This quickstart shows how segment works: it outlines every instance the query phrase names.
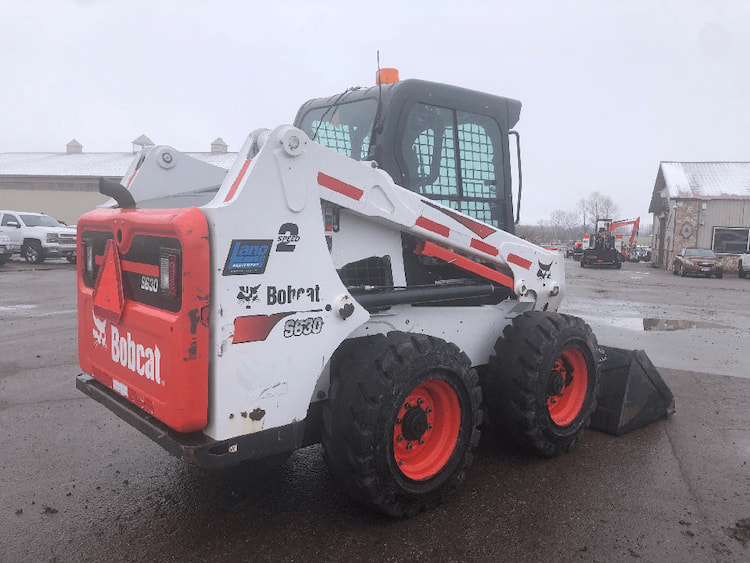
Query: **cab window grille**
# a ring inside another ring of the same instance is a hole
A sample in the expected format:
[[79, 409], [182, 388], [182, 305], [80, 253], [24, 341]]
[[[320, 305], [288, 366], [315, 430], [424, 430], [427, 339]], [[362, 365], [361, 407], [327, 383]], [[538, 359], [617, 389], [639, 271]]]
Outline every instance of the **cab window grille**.
[[317, 132], [316, 141], [320, 144], [347, 156], [351, 156], [352, 149], [351, 142], [351, 137], [348, 126], [344, 125], [336, 126], [327, 122], [313, 121], [313, 127]]
[[496, 199], [496, 179], [493, 160], [495, 152], [491, 138], [483, 126], [477, 123], [470, 122], [459, 125], [458, 129], [459, 147], [461, 158], [462, 187], [464, 196], [486, 199]]
[[402, 153], [406, 166], [407, 187], [488, 224], [499, 227], [501, 218], [497, 213], [505, 204], [498, 199], [497, 177], [501, 175], [501, 136], [499, 126], [490, 117], [424, 104], [415, 104], [410, 111], [405, 129]]

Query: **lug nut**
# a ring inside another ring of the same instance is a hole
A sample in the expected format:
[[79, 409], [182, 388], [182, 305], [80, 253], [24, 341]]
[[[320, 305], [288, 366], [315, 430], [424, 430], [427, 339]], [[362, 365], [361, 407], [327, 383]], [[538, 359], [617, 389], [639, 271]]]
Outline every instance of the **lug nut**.
[[397, 438], [398, 443], [399, 442], [402, 442], [404, 439], [403, 435], [399, 435]]
[[411, 450], [413, 447], [412, 443], [410, 442], [406, 444], [406, 448], [407, 450]]

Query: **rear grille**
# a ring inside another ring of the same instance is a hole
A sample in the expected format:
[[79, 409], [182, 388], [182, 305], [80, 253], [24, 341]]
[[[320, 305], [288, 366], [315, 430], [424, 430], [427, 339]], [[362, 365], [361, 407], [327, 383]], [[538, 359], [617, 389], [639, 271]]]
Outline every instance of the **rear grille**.
[[[181, 292], [177, 290], [179, 286], [170, 287], [168, 292], [161, 291], [161, 275], [162, 257], [173, 256], [174, 267], [181, 267], [181, 245], [176, 238], [145, 235], [135, 235], [127, 253], [119, 255], [122, 268], [122, 280], [124, 296], [128, 300], [138, 302], [172, 312], [178, 312], [181, 307]], [[114, 238], [112, 233], [100, 231], [87, 230], [82, 233], [82, 241], [86, 248], [91, 247], [94, 256], [91, 273], [86, 271], [86, 257], [82, 257], [83, 277], [84, 284], [90, 288], [94, 288], [99, 272], [107, 241]]]

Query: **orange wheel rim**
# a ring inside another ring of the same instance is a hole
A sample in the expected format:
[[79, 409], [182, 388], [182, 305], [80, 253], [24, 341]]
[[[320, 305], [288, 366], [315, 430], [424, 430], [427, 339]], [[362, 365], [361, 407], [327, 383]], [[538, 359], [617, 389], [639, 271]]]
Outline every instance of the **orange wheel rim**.
[[579, 414], [586, 398], [588, 386], [588, 369], [585, 358], [580, 350], [576, 348], [569, 348], [562, 353], [553, 366], [548, 390], [547, 403], [549, 414], [553, 422], [559, 426], [566, 426], [572, 423]]
[[395, 421], [393, 437], [393, 447], [394, 457], [401, 472], [408, 478], [419, 481], [433, 477], [446, 465], [456, 447], [461, 423], [461, 412], [458, 397], [453, 388], [443, 380], [431, 379], [420, 384], [413, 389], [402, 403]]

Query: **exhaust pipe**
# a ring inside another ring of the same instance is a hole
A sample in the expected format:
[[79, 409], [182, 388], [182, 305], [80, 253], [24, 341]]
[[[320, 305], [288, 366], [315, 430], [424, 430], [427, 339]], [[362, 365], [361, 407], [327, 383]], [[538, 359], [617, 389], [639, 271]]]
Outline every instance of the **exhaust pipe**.
[[121, 209], [135, 209], [136, 205], [132, 194], [123, 186], [119, 183], [115, 181], [100, 177], [99, 182], [99, 191], [104, 195], [115, 199]]

